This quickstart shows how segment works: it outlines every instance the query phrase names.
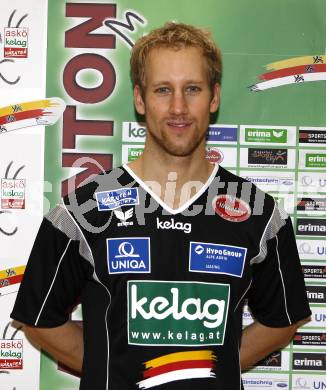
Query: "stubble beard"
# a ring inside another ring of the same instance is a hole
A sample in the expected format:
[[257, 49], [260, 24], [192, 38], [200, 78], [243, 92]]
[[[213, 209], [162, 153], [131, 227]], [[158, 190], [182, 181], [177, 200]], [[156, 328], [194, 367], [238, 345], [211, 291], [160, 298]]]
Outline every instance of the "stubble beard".
[[199, 146], [203, 141], [207, 133], [205, 132], [199, 137], [192, 137], [186, 144], [182, 145], [176, 145], [171, 139], [168, 135], [164, 130], [159, 137], [148, 128], [148, 132], [154, 142], [168, 154], [175, 157], [186, 157], [192, 154]]

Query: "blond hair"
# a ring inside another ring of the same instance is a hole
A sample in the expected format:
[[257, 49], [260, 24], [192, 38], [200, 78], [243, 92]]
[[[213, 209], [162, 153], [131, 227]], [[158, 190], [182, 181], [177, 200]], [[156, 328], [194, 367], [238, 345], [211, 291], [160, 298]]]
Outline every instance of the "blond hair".
[[208, 80], [212, 90], [216, 83], [220, 84], [221, 80], [222, 67], [221, 52], [213, 40], [210, 32], [206, 30], [182, 23], [167, 22], [163, 27], [152, 30], [149, 34], [142, 37], [136, 42], [132, 50], [130, 62], [130, 73], [133, 86], [138, 85], [144, 92], [145, 84], [145, 71], [146, 61], [151, 50], [157, 48], [170, 48], [178, 50], [185, 47], [197, 47], [202, 50], [202, 53], [207, 63]]

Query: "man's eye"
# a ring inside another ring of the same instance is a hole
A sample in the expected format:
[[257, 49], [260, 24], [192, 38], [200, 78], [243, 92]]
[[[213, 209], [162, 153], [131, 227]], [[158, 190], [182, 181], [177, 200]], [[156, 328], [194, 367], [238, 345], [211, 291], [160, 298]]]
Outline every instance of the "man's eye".
[[168, 87], [160, 87], [155, 89], [155, 93], [162, 94], [166, 94], [170, 92], [168, 91], [170, 91]]
[[199, 86], [193, 85], [191, 85], [187, 87], [186, 90], [187, 93], [196, 93], [200, 92], [201, 88]]

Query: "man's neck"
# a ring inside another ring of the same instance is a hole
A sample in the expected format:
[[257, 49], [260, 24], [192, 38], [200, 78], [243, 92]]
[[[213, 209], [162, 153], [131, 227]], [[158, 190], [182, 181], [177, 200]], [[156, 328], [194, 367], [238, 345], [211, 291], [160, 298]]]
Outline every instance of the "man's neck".
[[139, 178], [143, 181], [171, 208], [176, 209], [180, 207], [196, 194], [209, 178], [214, 168], [214, 166], [208, 162], [205, 156], [205, 149], [198, 149], [192, 155], [181, 157], [158, 153], [148, 153], [145, 148], [143, 155], [139, 158], [128, 165]]

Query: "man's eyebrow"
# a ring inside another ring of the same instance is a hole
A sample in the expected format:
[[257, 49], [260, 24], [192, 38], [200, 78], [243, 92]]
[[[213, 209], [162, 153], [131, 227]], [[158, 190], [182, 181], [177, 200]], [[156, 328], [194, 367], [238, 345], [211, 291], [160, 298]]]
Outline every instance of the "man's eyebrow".
[[[162, 80], [163, 81], [158, 81], [151, 84], [152, 87], [156, 87], [162, 85], [170, 85], [171, 83], [170, 81], [166, 81]], [[205, 83], [205, 81], [194, 80], [192, 79], [190, 80], [186, 80], [185, 83], [188, 84], [198, 84], [200, 85]]]

